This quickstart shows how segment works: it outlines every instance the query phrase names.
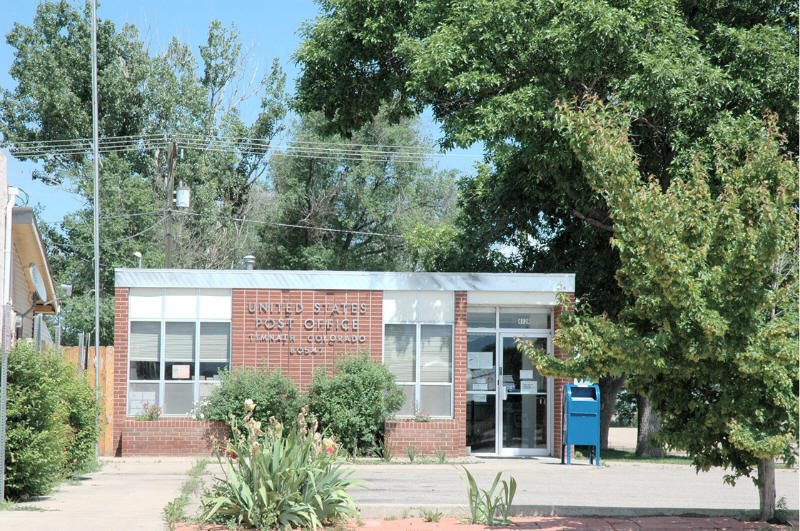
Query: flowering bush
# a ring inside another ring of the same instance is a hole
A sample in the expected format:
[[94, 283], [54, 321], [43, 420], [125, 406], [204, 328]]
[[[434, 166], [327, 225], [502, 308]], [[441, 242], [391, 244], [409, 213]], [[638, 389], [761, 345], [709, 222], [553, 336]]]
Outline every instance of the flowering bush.
[[162, 412], [162, 407], [154, 403], [144, 402], [142, 405], [144, 410], [140, 413], [135, 415], [135, 420], [146, 421], [155, 421], [159, 419]]
[[308, 407], [302, 409], [294, 426], [287, 428], [272, 416], [265, 434], [261, 422], [253, 418], [253, 412], [257, 406], [253, 401], [245, 402], [245, 414], [242, 421], [246, 431], [240, 431], [235, 418], [231, 417], [230, 424], [233, 435], [218, 456], [224, 474], [202, 498], [203, 509], [202, 518], [205, 522], [222, 523], [239, 527], [249, 526], [257, 529], [316, 528], [323, 525], [334, 524], [356, 514], [354, 502], [344, 489], [355, 484], [349, 473], [342, 470], [338, 444], [332, 438], [325, 438], [319, 433], [316, 419], [308, 414]]

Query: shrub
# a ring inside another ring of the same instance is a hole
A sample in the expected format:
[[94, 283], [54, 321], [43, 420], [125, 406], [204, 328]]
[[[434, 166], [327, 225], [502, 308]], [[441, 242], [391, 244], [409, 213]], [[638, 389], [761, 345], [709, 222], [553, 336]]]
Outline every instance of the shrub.
[[31, 341], [18, 341], [9, 353], [7, 378], [8, 386], [7, 412], [6, 481], [6, 495], [10, 500], [47, 494], [65, 475], [70, 433], [68, 425], [68, 409], [59, 397], [60, 385], [63, 376], [59, 375], [61, 364], [51, 355], [40, 355]]
[[63, 360], [58, 360], [59, 380], [59, 389], [63, 404], [66, 409], [66, 418], [70, 431], [69, 443], [67, 449], [67, 465], [69, 472], [74, 475], [93, 469], [96, 463], [95, 447], [98, 437], [97, 415], [101, 413], [100, 406], [95, 397], [95, 391], [86, 379], [78, 376], [75, 368], [67, 364]]
[[356, 355], [342, 361], [338, 364], [334, 375], [330, 378], [323, 369], [315, 373], [308, 394], [308, 399], [311, 411], [319, 420], [321, 427], [336, 438], [353, 455], [377, 452], [381, 446], [385, 421], [389, 415], [400, 408], [404, 400], [404, 395], [394, 382], [394, 377], [383, 364], [373, 362], [364, 356]]
[[325, 525], [332, 525], [356, 514], [354, 502], [344, 490], [354, 483], [341, 468], [336, 444], [330, 439], [324, 439], [318, 431], [315, 419], [306, 420], [307, 408], [303, 408], [293, 427], [285, 427], [273, 417], [266, 434], [261, 431], [261, 423], [252, 417], [252, 406], [242, 420], [245, 431], [239, 431], [237, 422], [230, 423], [233, 435], [220, 459], [225, 478], [216, 478], [212, 489], [202, 497], [203, 508], [202, 519], [206, 522], [221, 523], [238, 528], [246, 526], [258, 529], [316, 528]]
[[[214, 390], [204, 403], [199, 405], [197, 418], [214, 421], [228, 422], [231, 415], [241, 418], [239, 414], [242, 409], [242, 404], [249, 398], [257, 405], [252, 413], [252, 418], [266, 424], [273, 415], [281, 424], [292, 424], [300, 409], [299, 391], [297, 385], [278, 371], [271, 372], [242, 368], [231, 371], [221, 371], [221, 385]], [[239, 419], [238, 429], [243, 432], [245, 428]]]

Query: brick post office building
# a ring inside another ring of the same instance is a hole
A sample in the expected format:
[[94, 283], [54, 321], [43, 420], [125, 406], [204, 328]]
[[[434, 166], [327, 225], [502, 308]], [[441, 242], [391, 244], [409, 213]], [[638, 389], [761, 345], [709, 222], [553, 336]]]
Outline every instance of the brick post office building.
[[[477, 455], [560, 455], [561, 381], [542, 377], [516, 346], [516, 338], [527, 338], [557, 356], [561, 355], [551, 342], [558, 318], [557, 292], [574, 293], [574, 274], [523, 274], [117, 269], [116, 274], [114, 399], [113, 427], [116, 455], [182, 455], [208, 452], [208, 433], [225, 433], [220, 425], [190, 419], [189, 411], [219, 384], [218, 370], [242, 367], [279, 370], [305, 389], [317, 368], [329, 369], [344, 355], [363, 353], [389, 367], [407, 400], [386, 426], [387, 443], [399, 454], [412, 445], [422, 454], [444, 449], [450, 456]], [[151, 422], [134, 420], [147, 402], [162, 405], [163, 417]]]

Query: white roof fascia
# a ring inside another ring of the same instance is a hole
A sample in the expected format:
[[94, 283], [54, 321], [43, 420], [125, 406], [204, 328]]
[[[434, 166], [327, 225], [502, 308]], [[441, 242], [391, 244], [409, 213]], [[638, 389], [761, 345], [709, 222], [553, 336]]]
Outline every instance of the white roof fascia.
[[207, 270], [148, 269], [117, 268], [115, 272], [115, 286], [120, 287], [231, 289], [299, 289], [322, 290], [443, 291], [501, 291], [574, 292], [575, 278], [573, 273], [544, 274], [532, 273], [452, 273], [396, 272], [331, 271]]

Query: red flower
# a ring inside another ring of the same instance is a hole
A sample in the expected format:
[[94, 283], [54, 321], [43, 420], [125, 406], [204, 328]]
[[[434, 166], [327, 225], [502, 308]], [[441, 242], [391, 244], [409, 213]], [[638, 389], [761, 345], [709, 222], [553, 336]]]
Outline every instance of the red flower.
[[328, 446], [324, 448], [324, 451], [330, 454], [332, 454], [335, 452], [335, 448], [332, 446]]
[[228, 453], [229, 457], [233, 459], [237, 459], [237, 454], [233, 451], [229, 451]]

